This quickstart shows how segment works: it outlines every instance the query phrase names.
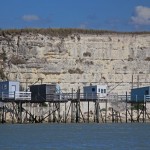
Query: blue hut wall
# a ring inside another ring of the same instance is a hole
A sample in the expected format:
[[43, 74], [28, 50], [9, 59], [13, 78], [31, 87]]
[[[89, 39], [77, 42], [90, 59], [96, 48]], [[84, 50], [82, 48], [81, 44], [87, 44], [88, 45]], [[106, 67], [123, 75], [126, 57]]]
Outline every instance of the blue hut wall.
[[14, 92], [15, 91], [19, 91], [19, 82], [17, 81], [4, 81], [0, 82], [0, 93], [4, 92], [5, 93]]
[[150, 95], [150, 86], [146, 87], [143, 87], [139, 88], [131, 89], [131, 101], [136, 102], [143, 102], [144, 100], [144, 95]]

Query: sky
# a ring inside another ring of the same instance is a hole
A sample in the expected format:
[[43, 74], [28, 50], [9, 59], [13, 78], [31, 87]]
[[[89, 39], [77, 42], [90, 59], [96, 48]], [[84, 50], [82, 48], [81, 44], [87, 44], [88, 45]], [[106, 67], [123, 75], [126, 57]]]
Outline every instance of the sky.
[[91, 29], [102, 30], [125, 31], [150, 31], [150, 0], [0, 0], [0, 29], [7, 29], [30, 28], [72, 28]]

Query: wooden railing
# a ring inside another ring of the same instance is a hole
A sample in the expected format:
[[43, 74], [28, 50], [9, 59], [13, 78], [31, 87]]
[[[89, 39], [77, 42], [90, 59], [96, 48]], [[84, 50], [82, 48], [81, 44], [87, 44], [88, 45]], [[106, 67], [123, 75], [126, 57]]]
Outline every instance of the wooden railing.
[[144, 97], [144, 101], [150, 101], [150, 95], [145, 95]]
[[127, 102], [125, 101], [130, 102], [131, 100], [131, 95], [118, 95], [118, 101], [120, 101]]
[[[121, 95], [113, 94], [109, 94], [105, 96], [102, 95], [98, 93], [55, 93], [53, 94], [46, 94], [46, 99], [39, 99], [42, 101], [65, 101], [78, 100], [78, 99], [86, 101], [91, 100], [91, 101], [100, 100], [107, 100], [111, 102], [111, 101], [126, 102], [131, 102], [131, 96], [129, 95]], [[3, 100], [32, 100], [31, 97], [31, 92], [24, 92], [20, 91], [18, 92], [10, 92], [8, 93], [4, 92], [0, 93], [0, 99]], [[144, 97], [144, 101], [150, 101], [150, 95], [145, 95]]]
[[101, 94], [97, 93], [79, 93], [81, 94], [77, 93], [62, 93], [58, 94], [47, 94], [46, 96], [48, 101], [51, 100], [55, 100], [53, 101], [58, 100], [64, 101], [62, 100], [66, 101], [67, 100], [79, 100], [77, 99], [84, 100], [88, 100], [86, 101], [91, 100], [100, 100], [105, 99], [108, 97], [106, 96], [102, 96]]
[[24, 92], [20, 91], [17, 91], [13, 92], [4, 92], [0, 93], [0, 98], [3, 100], [10, 100], [8, 99], [17, 100], [31, 100], [31, 92]]

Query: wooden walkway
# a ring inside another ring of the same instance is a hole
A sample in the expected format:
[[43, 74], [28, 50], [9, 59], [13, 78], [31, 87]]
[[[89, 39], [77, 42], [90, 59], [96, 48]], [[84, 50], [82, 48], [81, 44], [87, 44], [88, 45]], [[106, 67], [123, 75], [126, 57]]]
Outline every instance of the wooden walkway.
[[18, 92], [11, 92], [7, 93], [9, 92], [4, 92], [0, 93], [0, 101], [3, 102], [12, 102], [15, 101], [13, 102], [19, 101], [26, 102], [27, 101], [31, 101], [31, 92], [24, 92], [20, 91]]
[[[76, 123], [82, 123], [80, 122], [87, 123], [94, 122], [99, 123], [116, 122], [145, 122], [150, 119], [150, 116], [146, 104], [150, 102], [150, 95], [146, 95], [143, 102], [135, 102], [131, 101], [130, 95], [118, 95], [110, 94], [105, 97], [101, 97], [99, 94], [81, 93], [80, 92], [74, 93], [49, 94], [48, 93], [46, 101], [42, 97], [42, 100], [32, 100], [31, 92], [14, 92], [12, 93], [1, 93], [0, 98], [0, 123], [4, 123], [7, 122], [7, 115], [11, 116], [12, 123], [41, 123], [46, 121], [50, 122], [65, 123], [69, 122]], [[123, 103], [125, 107], [124, 110], [124, 120], [122, 117], [120, 111], [115, 108], [119, 103]], [[42, 115], [37, 117], [35, 113], [36, 110], [39, 110]], [[83, 112], [81, 105], [86, 105], [86, 112]], [[108, 107], [109, 103], [115, 104], [114, 106]], [[45, 110], [48, 110], [43, 114], [41, 113]], [[93, 110], [90, 108], [93, 107]], [[100, 106], [103, 105], [103, 109], [102, 106]], [[136, 118], [135, 116], [136, 113]]]
[[[127, 100], [129, 103], [131, 100], [130, 95], [126, 96], [127, 95], [122, 95], [110, 94], [105, 97], [103, 97], [99, 94], [87, 93], [71, 93], [49, 94], [46, 95], [46, 98], [41, 97], [40, 99], [32, 99], [31, 94], [31, 92], [12, 92], [6, 93], [2, 92], [4, 93], [0, 93], [0, 102], [23, 102], [21, 103], [30, 102], [34, 103], [50, 102], [61, 102], [61, 103], [69, 101], [93, 101], [93, 102], [97, 101], [101, 102], [106, 101], [106, 100], [110, 102], [112, 101], [116, 101], [116, 100], [121, 102], [125, 102]], [[145, 97], [147, 101], [148, 98], [150, 99], [150, 96], [148, 97]]]

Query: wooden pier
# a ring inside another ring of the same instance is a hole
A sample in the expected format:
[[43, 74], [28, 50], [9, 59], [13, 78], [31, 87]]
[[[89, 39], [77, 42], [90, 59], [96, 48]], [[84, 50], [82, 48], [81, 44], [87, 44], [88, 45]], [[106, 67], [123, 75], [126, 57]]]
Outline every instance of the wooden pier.
[[47, 94], [48, 100], [43, 100], [42, 98], [38, 100], [32, 100], [31, 96], [31, 92], [23, 92], [5, 93], [1, 93], [0, 98], [0, 123], [40, 123], [44, 122], [55, 123], [88, 123], [92, 122], [99, 123], [107, 123], [111, 122], [114, 123], [118, 123], [149, 122], [150, 120], [150, 113], [147, 106], [150, 100], [150, 95], [146, 95], [143, 102], [132, 102], [129, 95], [125, 94], [126, 95], [107, 95], [106, 97], [102, 97], [98, 94], [88, 94], [80, 93], [80, 89], [75, 93], [69, 93], [51, 94]]

